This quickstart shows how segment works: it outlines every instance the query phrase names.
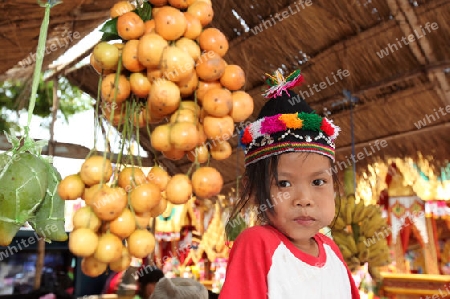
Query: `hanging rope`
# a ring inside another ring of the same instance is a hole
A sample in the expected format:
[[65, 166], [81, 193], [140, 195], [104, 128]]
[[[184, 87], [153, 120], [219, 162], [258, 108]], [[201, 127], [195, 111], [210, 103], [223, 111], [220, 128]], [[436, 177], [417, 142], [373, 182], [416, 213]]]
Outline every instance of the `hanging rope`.
[[[351, 138], [351, 152], [353, 157], [355, 157], [355, 146], [354, 125], [354, 117], [353, 115], [354, 99], [350, 91], [346, 90], [342, 91], [346, 97], [349, 102], [350, 100], [350, 118]], [[356, 163], [355, 163], [352, 158], [353, 178], [353, 185], [355, 189], [353, 190], [356, 195]]]

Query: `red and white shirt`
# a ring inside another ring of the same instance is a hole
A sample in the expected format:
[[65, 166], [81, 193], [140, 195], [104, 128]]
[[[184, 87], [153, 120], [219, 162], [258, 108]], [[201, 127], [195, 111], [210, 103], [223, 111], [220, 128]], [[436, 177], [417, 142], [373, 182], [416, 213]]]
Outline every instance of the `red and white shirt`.
[[301, 298], [316, 299], [330, 298], [337, 299], [360, 299], [359, 292], [336, 244], [329, 238], [319, 233], [314, 236], [319, 248], [319, 256], [315, 257], [301, 251], [283, 234], [271, 226], [253, 226], [245, 230], [240, 234], [234, 243], [229, 258], [225, 282], [219, 296], [220, 299], [297, 299]]

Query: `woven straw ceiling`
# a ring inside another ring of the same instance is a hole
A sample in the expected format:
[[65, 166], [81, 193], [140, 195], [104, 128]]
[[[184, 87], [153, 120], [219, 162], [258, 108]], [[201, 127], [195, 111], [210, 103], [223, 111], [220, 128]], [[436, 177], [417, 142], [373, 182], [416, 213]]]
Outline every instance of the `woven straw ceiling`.
[[[343, 130], [337, 142], [338, 161], [345, 161], [351, 155], [352, 127], [354, 132], [355, 153], [365, 153], [363, 159], [358, 160], [357, 167], [362, 170], [369, 163], [389, 157], [416, 156], [419, 151], [426, 155], [433, 155], [436, 167], [448, 162], [450, 146], [450, 28], [450, 0], [414, 1], [403, 0], [297, 1], [284, 0], [270, 1], [243, 0], [238, 2], [213, 0], [215, 15], [212, 26], [222, 30], [230, 41], [230, 49], [225, 58], [228, 63], [242, 65], [247, 77], [245, 90], [253, 96], [256, 104], [253, 118], [257, 115], [265, 100], [260, 96], [265, 73], [272, 73], [279, 67], [287, 74], [297, 68], [301, 68], [307, 82], [296, 91], [301, 91], [309, 104], [320, 113], [327, 113]], [[1, 20], [0, 33], [0, 72], [3, 78], [23, 78], [30, 75], [30, 67], [17, 67], [36, 47], [43, 10], [37, 6], [35, 0], [15, 1], [0, 1], [0, 11], [9, 13]], [[84, 36], [107, 19], [110, 7], [117, 1], [68, 0], [52, 9], [50, 38], [63, 38], [62, 32], [72, 31]], [[96, 98], [98, 76], [89, 66], [73, 69], [71, 63], [61, 74]], [[235, 185], [236, 176], [242, 172], [243, 152], [235, 147], [232, 157], [225, 161], [213, 161], [213, 165], [221, 171], [226, 181], [226, 190]], [[171, 172], [187, 171], [190, 165], [187, 160], [175, 161], [162, 160]], [[63, 47], [46, 56], [46, 66], [68, 48]], [[350, 91], [356, 102], [353, 112], [342, 90]], [[149, 148], [148, 136], [143, 132], [141, 139], [143, 146]], [[375, 140], [385, 140], [386, 147], [374, 147]], [[276, 14], [287, 16], [280, 22]], [[338, 75], [339, 70], [346, 71], [347, 76]], [[421, 119], [424, 125], [420, 129], [416, 126]], [[411, 34], [415, 35], [414, 41], [407, 42]], [[380, 59], [382, 48], [387, 53]], [[255, 34], [257, 25], [262, 31]], [[236, 147], [236, 137], [231, 142]]]

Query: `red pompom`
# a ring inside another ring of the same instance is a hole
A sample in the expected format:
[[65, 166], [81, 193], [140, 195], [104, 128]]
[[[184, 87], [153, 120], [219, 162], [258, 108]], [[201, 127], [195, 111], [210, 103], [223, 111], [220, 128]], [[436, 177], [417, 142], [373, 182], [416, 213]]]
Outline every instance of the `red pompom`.
[[335, 130], [333, 126], [328, 122], [326, 118], [323, 118], [322, 121], [320, 129], [328, 136], [332, 136], [333, 135]]
[[251, 133], [250, 133], [248, 128], [247, 127], [244, 131], [243, 136], [242, 134], [241, 142], [244, 144], [249, 144], [253, 139], [251, 135]]

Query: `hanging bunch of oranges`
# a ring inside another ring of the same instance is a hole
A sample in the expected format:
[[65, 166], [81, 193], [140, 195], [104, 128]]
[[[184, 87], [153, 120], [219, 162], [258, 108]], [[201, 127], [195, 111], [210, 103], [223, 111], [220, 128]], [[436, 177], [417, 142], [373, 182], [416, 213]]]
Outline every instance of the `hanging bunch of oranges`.
[[[229, 141], [235, 129], [235, 124], [246, 120], [253, 113], [253, 98], [242, 89], [245, 83], [245, 74], [240, 66], [228, 63], [223, 59], [229, 48], [228, 40], [220, 30], [206, 26], [212, 21], [214, 14], [211, 2], [207, 0], [188, 1], [172, 0], [150, 0], [142, 5], [151, 7], [149, 15], [143, 15], [142, 10], [136, 9], [129, 1], [120, 1], [110, 10], [115, 26], [107, 32], [109, 39], [120, 38], [121, 42], [111, 43], [104, 41], [96, 45], [91, 56], [91, 64], [103, 77], [101, 87], [102, 110], [104, 115], [115, 126], [123, 125], [130, 117], [135, 126], [143, 127], [150, 123], [155, 127], [151, 134], [151, 146], [170, 160], [179, 160], [185, 157], [194, 162], [196, 156], [199, 163], [207, 162], [209, 156], [219, 160], [228, 158], [232, 153]], [[125, 106], [131, 102], [136, 103], [131, 112]]]
[[[209, 198], [220, 194], [224, 181], [218, 170], [208, 165], [210, 159], [225, 160], [233, 153], [229, 141], [233, 134], [235, 124], [246, 120], [253, 113], [253, 98], [242, 89], [245, 83], [245, 74], [240, 66], [227, 63], [224, 59], [229, 47], [226, 37], [219, 29], [208, 27], [214, 15], [211, 2], [207, 0], [150, 0], [138, 2], [137, 6], [128, 1], [119, 1], [110, 10], [111, 19], [102, 27], [103, 38], [94, 48], [90, 58], [91, 65], [99, 74], [99, 97], [97, 101], [97, 109], [109, 123], [120, 131], [123, 139], [119, 157], [114, 165], [106, 154], [98, 155], [92, 152], [85, 160], [79, 172], [64, 178], [58, 186], [58, 193], [63, 200], [83, 199], [86, 205], [73, 215], [73, 229], [69, 238], [69, 249], [77, 256], [82, 257], [82, 270], [86, 275], [94, 277], [103, 273], [108, 269], [119, 272], [128, 268], [132, 257], [143, 258], [152, 254], [155, 248], [155, 236], [148, 230], [151, 219], [164, 213], [170, 205], [186, 204], [192, 197]], [[193, 164], [188, 172], [171, 175], [157, 164], [146, 174], [131, 157], [125, 164], [124, 142], [139, 136], [143, 128], [150, 137], [152, 151], [159, 152], [168, 159], [177, 160], [187, 157]]]

